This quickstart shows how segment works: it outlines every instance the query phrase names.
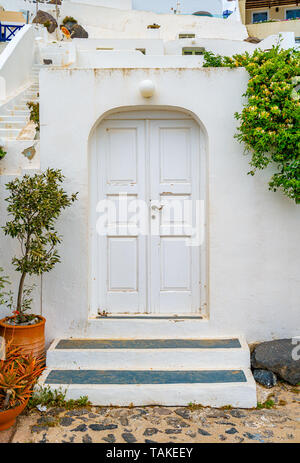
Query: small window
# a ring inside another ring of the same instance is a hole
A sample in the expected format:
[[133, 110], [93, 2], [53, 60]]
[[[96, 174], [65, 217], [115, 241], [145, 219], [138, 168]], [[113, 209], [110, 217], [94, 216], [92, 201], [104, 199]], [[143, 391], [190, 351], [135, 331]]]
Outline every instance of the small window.
[[146, 55], [146, 49], [144, 48], [136, 48], [136, 51], [138, 51], [142, 53], [144, 55]]
[[295, 37], [295, 41], [296, 43], [300, 43], [300, 35], [299, 37]]
[[203, 55], [205, 51], [205, 48], [203, 47], [184, 47], [182, 50], [182, 54], [185, 55]]
[[300, 8], [298, 9], [292, 9], [286, 10], [286, 18], [287, 20], [292, 19], [300, 19]]
[[179, 39], [182, 39], [195, 38], [195, 34], [193, 33], [182, 33], [180, 34], [179, 35]]
[[252, 23], [257, 23], [261, 22], [266, 21], [269, 19], [268, 11], [263, 11], [265, 12], [253, 12], [252, 15]]

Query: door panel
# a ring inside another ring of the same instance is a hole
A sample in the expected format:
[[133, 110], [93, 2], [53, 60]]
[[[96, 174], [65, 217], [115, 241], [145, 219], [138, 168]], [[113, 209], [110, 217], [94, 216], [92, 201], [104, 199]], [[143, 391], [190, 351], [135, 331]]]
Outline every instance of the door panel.
[[198, 313], [200, 306], [200, 254], [199, 247], [189, 246], [195, 225], [195, 213], [196, 199], [199, 199], [199, 128], [192, 120], [150, 121], [150, 192], [151, 202], [154, 206], [151, 211], [151, 227], [152, 233], [150, 246], [151, 258], [150, 281], [151, 311], [159, 314], [170, 313], [177, 314]]
[[146, 173], [145, 164], [145, 121], [129, 121], [107, 121], [102, 124], [98, 136], [98, 144], [97, 149], [100, 154], [98, 158], [98, 198], [110, 201], [115, 207], [108, 217], [107, 234], [98, 237], [98, 262], [100, 275], [99, 279], [98, 304], [99, 308], [110, 313], [146, 313], [146, 237], [139, 234], [135, 227], [131, 226], [130, 219], [126, 214], [127, 208], [125, 201], [119, 194], [126, 194], [128, 200], [145, 200], [145, 177]]
[[108, 258], [108, 291], [127, 291], [138, 292], [138, 241], [136, 237], [130, 237], [126, 238], [122, 237], [108, 237], [108, 252], [107, 250]]

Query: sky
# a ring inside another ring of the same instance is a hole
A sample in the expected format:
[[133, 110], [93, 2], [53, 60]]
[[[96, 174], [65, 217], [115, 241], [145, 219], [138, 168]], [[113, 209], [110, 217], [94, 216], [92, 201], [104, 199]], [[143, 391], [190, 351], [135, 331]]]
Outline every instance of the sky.
[[[181, 13], [191, 14], [200, 11], [207, 11], [213, 14], [221, 14], [222, 10], [222, 0], [180, 0], [181, 6]], [[176, 10], [177, 0], [133, 0], [133, 8], [136, 9], [148, 11], [152, 11], [160, 13], [170, 13], [172, 7]]]

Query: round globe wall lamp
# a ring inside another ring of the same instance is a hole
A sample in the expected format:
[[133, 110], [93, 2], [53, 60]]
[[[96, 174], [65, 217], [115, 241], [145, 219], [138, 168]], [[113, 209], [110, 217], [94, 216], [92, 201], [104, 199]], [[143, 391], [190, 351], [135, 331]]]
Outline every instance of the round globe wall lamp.
[[141, 95], [145, 98], [150, 98], [154, 95], [155, 91], [155, 87], [154, 83], [150, 80], [145, 80], [140, 83], [139, 88]]

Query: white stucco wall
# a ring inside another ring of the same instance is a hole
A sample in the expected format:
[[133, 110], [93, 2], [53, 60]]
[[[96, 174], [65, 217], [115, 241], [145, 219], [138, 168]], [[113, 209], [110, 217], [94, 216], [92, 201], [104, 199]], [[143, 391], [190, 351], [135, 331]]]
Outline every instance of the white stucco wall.
[[[150, 33], [155, 35], [159, 32], [160, 39], [171, 40], [177, 38], [179, 33], [185, 31], [195, 31], [200, 37], [213, 38], [221, 38], [235, 40], [242, 40], [248, 36], [246, 26], [237, 21], [227, 21], [226, 19], [201, 17], [189, 15], [159, 14], [134, 10], [128, 11], [70, 2], [69, 0], [64, 0], [61, 10], [61, 18], [68, 16], [73, 16], [82, 25], [88, 30], [90, 38], [148, 38]], [[146, 27], [154, 23], [161, 25], [159, 30], [149, 31]]]
[[34, 59], [35, 29], [30, 25], [25, 25], [15, 36], [4, 49], [0, 56], [0, 78], [5, 81], [5, 91], [1, 91], [0, 98], [2, 101], [14, 94], [21, 87], [30, 81], [30, 75]]
[[77, 68], [78, 66], [84, 68], [99, 67], [119, 69], [122, 68], [172, 68], [189, 67], [187, 68], [202, 67], [204, 59], [203, 56], [189, 56], [188, 61], [185, 56], [168, 56], [164, 55], [156, 56], [148, 55], [146, 56], [135, 50], [129, 51], [98, 51], [97, 53], [90, 51], [78, 51], [76, 64], [71, 67]]
[[115, 50], [134, 50], [138, 48], [146, 49], [148, 55], [164, 55], [164, 42], [159, 39], [96, 39], [90, 39], [86, 40], [78, 39], [73, 39], [72, 43], [75, 45], [78, 52], [83, 52], [87, 51], [91, 52], [100, 51], [100, 49], [104, 49], [111, 48]]
[[[208, 39], [204, 38], [184, 39], [178, 39], [170, 41], [164, 41], [160, 39], [139, 38], [131, 39], [110, 39], [106, 38], [96, 39], [77, 39], [62, 42], [43, 40], [38, 41], [38, 50], [36, 59], [42, 63], [44, 59], [51, 59], [54, 66], [66, 66], [90, 68], [111, 67], [119, 68], [126, 67], [200, 67], [204, 61], [203, 56], [182, 56], [182, 47], [203, 47], [208, 51], [227, 56], [247, 52], [252, 53], [256, 48], [267, 49], [278, 44], [281, 39], [281, 47], [286, 49], [294, 46], [295, 41], [293, 33], [282, 33], [280, 37], [275, 35], [269, 37], [257, 44], [250, 43], [240, 40]], [[140, 54], [139, 49], [145, 49], [146, 55]]]
[[[298, 334], [300, 318], [299, 302], [300, 298], [299, 249], [300, 208], [281, 194], [268, 191], [267, 181], [271, 174], [270, 169], [252, 178], [247, 175], [249, 158], [243, 155], [243, 147], [233, 138], [237, 123], [232, 115], [242, 107], [242, 96], [247, 86], [247, 73], [242, 69], [164, 69], [52, 69], [42, 70], [40, 78], [41, 102], [41, 168], [61, 168], [67, 178], [65, 186], [69, 192], [79, 191], [79, 201], [63, 213], [58, 225], [64, 241], [59, 250], [63, 260], [53, 271], [43, 277], [42, 306], [47, 320], [47, 339], [62, 336], [86, 336], [89, 312], [89, 159], [89, 139], [92, 129], [102, 116], [117, 108], [181, 108], [192, 113], [202, 126], [207, 149], [208, 225], [208, 268], [209, 320], [204, 323], [198, 336], [244, 334], [249, 342]], [[139, 95], [138, 86], [145, 77], [155, 81], [157, 93], [151, 100], [145, 100]], [[1, 249], [7, 242], [1, 237]]]
[[232, 55], [246, 52], [253, 53], [256, 48], [263, 50], [272, 48], [272, 46], [280, 44], [280, 48], [287, 49], [295, 46], [295, 41], [294, 34], [289, 32], [284, 32], [278, 35], [273, 35], [268, 37], [257, 44], [255, 44], [239, 40], [209, 39], [205, 38], [183, 39], [165, 42], [165, 51], [166, 55], [182, 55], [182, 47], [204, 47], [208, 51], [224, 56], [232, 56]]
[[[90, 67], [112, 67], [116, 68], [125, 67], [200, 67], [204, 61], [202, 56], [182, 56], [182, 47], [202, 47], [217, 54], [229, 56], [246, 51], [252, 53], [257, 48], [268, 49], [280, 42], [283, 49], [291, 48], [295, 42], [293, 33], [282, 33], [281, 37], [275, 35], [269, 37], [258, 44], [254, 44], [240, 40], [208, 39], [203, 38], [187, 39], [179, 39], [165, 42], [160, 39], [103, 39], [76, 39], [65, 42], [53, 42], [39, 41], [39, 60], [51, 59], [54, 66]], [[145, 49], [146, 56], [136, 51], [140, 49]]]

